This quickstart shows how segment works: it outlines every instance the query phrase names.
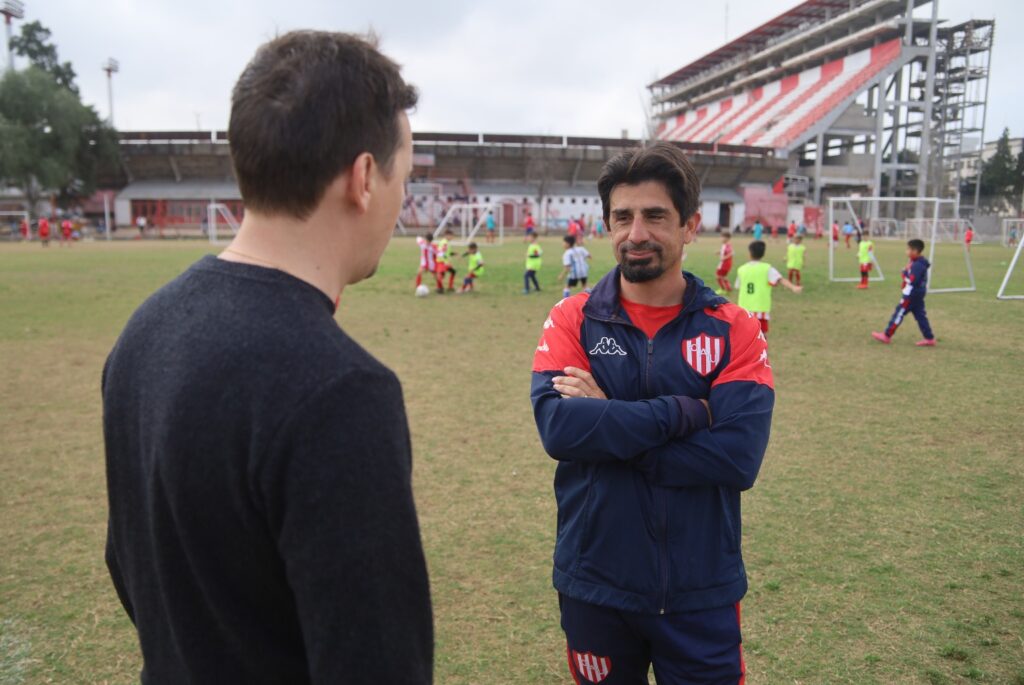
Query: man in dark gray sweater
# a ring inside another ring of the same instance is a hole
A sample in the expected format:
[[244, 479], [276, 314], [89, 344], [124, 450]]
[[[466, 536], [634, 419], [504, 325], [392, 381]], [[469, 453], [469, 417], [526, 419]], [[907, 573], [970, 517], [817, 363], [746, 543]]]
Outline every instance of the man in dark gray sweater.
[[235, 240], [218, 257], [205, 257], [146, 301], [132, 317], [110, 355], [103, 373], [104, 428], [110, 512], [106, 558], [117, 593], [138, 631], [143, 658], [142, 683], [430, 683], [432, 678], [432, 619], [427, 576], [411, 489], [411, 448], [398, 378], [340, 330], [333, 316], [343, 288], [372, 275], [395, 226], [411, 166], [412, 142], [406, 111], [416, 103], [416, 90], [402, 81], [398, 67], [362, 38], [337, 33], [295, 32], [266, 43], [246, 67], [233, 92], [229, 138], [246, 214]]

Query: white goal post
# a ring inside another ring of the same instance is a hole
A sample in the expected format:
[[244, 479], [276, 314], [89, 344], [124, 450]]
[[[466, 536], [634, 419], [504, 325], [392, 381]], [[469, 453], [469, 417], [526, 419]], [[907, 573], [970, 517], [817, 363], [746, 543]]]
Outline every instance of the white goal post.
[[218, 219], [223, 218], [225, 222], [230, 228], [233, 235], [237, 234], [239, 227], [239, 223], [228, 207], [225, 204], [212, 202], [207, 205], [207, 231], [210, 244], [216, 244], [220, 243], [218, 232]]
[[1012, 295], [1006, 295], [1005, 292], [1012, 275], [1020, 259], [1024, 242], [1018, 238], [1015, 251], [996, 296], [1000, 300], [1024, 300], [1024, 294]]
[[[21, 220], [23, 220], [30, 225], [30, 218], [28, 212], [22, 211], [0, 211], [0, 223], [5, 223], [4, 217], [17, 217]], [[20, 220], [18, 226], [15, 230], [15, 232], [12, 237], [20, 240]], [[28, 237], [31, 238], [31, 229]]]
[[504, 225], [498, 203], [454, 203], [449, 208], [432, 234], [436, 238], [444, 234], [447, 229], [452, 229], [459, 236], [451, 242], [457, 245], [465, 245], [473, 241], [477, 234], [486, 223], [488, 213], [492, 212], [495, 217], [495, 224], [497, 235], [497, 245], [504, 245]]

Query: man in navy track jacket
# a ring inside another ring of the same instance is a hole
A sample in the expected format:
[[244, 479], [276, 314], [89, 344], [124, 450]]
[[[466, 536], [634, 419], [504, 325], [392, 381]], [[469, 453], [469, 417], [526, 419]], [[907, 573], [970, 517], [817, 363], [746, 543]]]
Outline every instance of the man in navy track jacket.
[[619, 266], [600, 281], [591, 294], [579, 294], [557, 303], [545, 323], [535, 356], [531, 394], [537, 426], [546, 451], [559, 462], [554, 476], [558, 515], [553, 577], [558, 592], [570, 671], [576, 683], [645, 684], [652, 662], [658, 683], [741, 683], [744, 678], [738, 604], [748, 588], [741, 553], [740, 493], [754, 485], [768, 441], [775, 395], [765, 339], [755, 318], [712, 292], [695, 276], [681, 271], [683, 251], [699, 227], [699, 181], [691, 164], [677, 147], [661, 143], [621, 154], [605, 164], [598, 186]]

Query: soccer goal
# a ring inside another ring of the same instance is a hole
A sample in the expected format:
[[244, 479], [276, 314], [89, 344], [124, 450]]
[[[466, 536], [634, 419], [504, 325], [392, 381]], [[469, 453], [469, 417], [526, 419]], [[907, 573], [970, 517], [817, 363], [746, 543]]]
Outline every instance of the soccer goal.
[[1020, 259], [1024, 242], [1018, 238], [1016, 248], [1003, 280], [997, 293], [997, 299], [1004, 300], [1024, 300], [1024, 294], [1008, 295], [1006, 293], [1007, 287], [1014, 273]]
[[1001, 244], [1005, 247], [1016, 247], [1024, 237], [1024, 219], [1002, 219], [1002, 235]]
[[221, 243], [220, 234], [220, 224], [222, 220], [231, 231], [231, 235], [237, 234], [239, 227], [239, 223], [233, 214], [227, 206], [221, 203], [211, 203], [207, 205], [207, 228], [210, 244], [216, 244]]
[[492, 213], [495, 219], [495, 228], [497, 235], [497, 245], [503, 245], [504, 239], [504, 224], [496, 203], [454, 203], [449, 208], [438, 225], [433, 234], [435, 238], [443, 235], [446, 230], [451, 229], [459, 236], [451, 241], [455, 245], [464, 245], [473, 241], [480, 230], [486, 225], [488, 213]]
[[[26, 224], [30, 224], [29, 214], [24, 211], [0, 211], [0, 225], [13, 222], [11, 234], [11, 239], [16, 240], [21, 239], [20, 229], [20, 225], [23, 220]], [[29, 237], [32, 236], [30, 231]]]
[[[858, 231], [873, 237], [884, 237], [881, 230], [890, 226], [878, 217], [879, 206], [874, 201], [881, 198], [835, 197], [829, 199], [827, 225], [838, 224], [841, 228], [839, 242], [829, 239], [829, 282], [857, 282], [861, 280], [859, 274], [859, 263], [855, 249], [847, 249], [846, 244], [847, 238], [842, 229], [848, 224]], [[868, 280], [876, 282], [885, 280], [884, 273], [873, 251], [871, 257], [874, 269]], [[836, 251], [842, 251], [842, 257], [838, 256]]]
[[[969, 221], [955, 217], [942, 217], [937, 214], [929, 218], [908, 218], [905, 222], [907, 240], [917, 238], [925, 241], [928, 246], [928, 258], [931, 265], [929, 272], [928, 286], [927, 290], [929, 294], [977, 291], [970, 251], [964, 237], [967, 229], [971, 226]], [[937, 258], [942, 268], [939, 273], [943, 278], [942, 284], [950, 282], [958, 285], [935, 287], [936, 277], [935, 267]]]

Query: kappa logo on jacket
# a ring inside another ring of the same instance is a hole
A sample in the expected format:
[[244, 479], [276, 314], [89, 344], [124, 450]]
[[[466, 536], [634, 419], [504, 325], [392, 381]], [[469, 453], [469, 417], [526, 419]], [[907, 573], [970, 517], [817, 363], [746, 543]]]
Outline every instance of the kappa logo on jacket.
[[620, 346], [614, 338], [606, 336], [601, 338], [597, 344], [589, 351], [589, 355], [627, 356], [627, 352]]
[[712, 337], [704, 332], [695, 338], [683, 340], [682, 346], [684, 358], [689, 366], [702, 376], [706, 376], [717, 368], [721, 360], [725, 343], [723, 337]]
[[572, 665], [576, 674], [593, 683], [600, 683], [611, 673], [611, 658], [596, 656], [592, 652], [581, 653], [572, 649]]

